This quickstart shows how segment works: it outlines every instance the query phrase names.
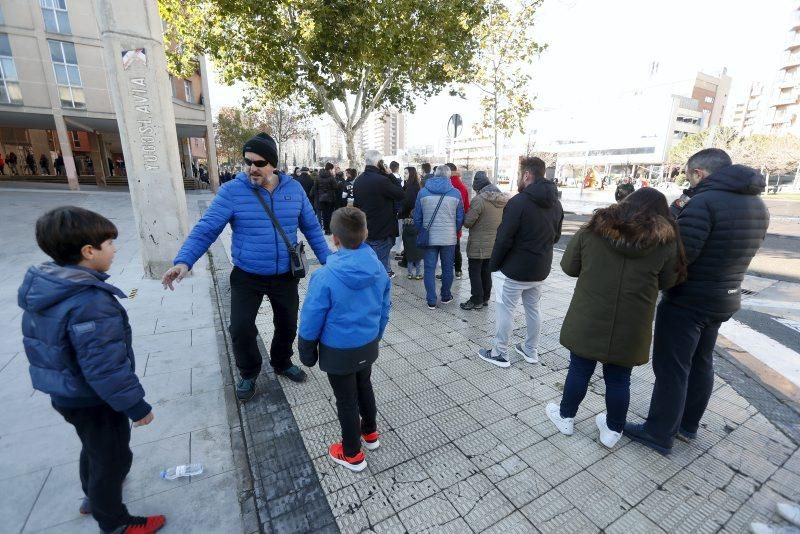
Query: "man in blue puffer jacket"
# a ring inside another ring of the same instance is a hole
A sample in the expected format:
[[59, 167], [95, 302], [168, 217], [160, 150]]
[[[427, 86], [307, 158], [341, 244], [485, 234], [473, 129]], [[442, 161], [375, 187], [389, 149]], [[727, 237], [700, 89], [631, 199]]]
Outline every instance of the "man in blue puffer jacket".
[[318, 221], [301, 184], [287, 175], [277, 173], [278, 155], [276, 142], [267, 133], [260, 133], [244, 144], [243, 155], [248, 170], [222, 186], [209, 208], [194, 228], [174, 260], [174, 266], [163, 276], [163, 285], [173, 290], [173, 282], [180, 281], [217, 238], [228, 223], [232, 229], [232, 256], [234, 267], [230, 277], [231, 291], [230, 333], [240, 378], [236, 389], [237, 397], [244, 402], [255, 396], [257, 378], [261, 371], [262, 359], [257, 343], [258, 332], [255, 321], [264, 296], [268, 297], [271, 305], [275, 330], [270, 349], [270, 363], [276, 373], [298, 382], [306, 380], [306, 373], [291, 362], [292, 347], [296, 334], [299, 303], [298, 282], [291, 273], [289, 251], [284, 241], [256, 195], [260, 196], [271, 209], [292, 244], [296, 244], [298, 227], [306, 237], [320, 263], [325, 264], [329, 250]]
[[326, 372], [336, 398], [337, 410], [342, 432], [342, 442], [332, 444], [328, 450], [332, 461], [354, 471], [362, 471], [367, 465], [361, 446], [362, 439], [369, 450], [378, 449], [379, 443], [376, 421], [376, 406], [370, 378], [372, 365], [378, 357], [379, 343], [389, 319], [391, 283], [384, 266], [370, 246], [364, 243], [367, 236], [367, 221], [364, 212], [354, 207], [343, 207], [334, 212], [331, 224], [335, 244], [340, 250], [329, 257], [328, 265], [312, 274], [301, 315], [298, 347], [301, 360], [306, 366], [314, 366], [318, 359], [321, 370]]
[[665, 291], [657, 309], [653, 342], [653, 367], [655, 382], [648, 417], [643, 425], [627, 423], [624, 429], [625, 435], [664, 454], [671, 453], [674, 437], [686, 442], [696, 438], [700, 422], [710, 399], [714, 384], [713, 351], [721, 323], [727, 321], [740, 307], [742, 282], [751, 261], [764, 241], [769, 224], [769, 211], [759, 196], [765, 189], [765, 178], [754, 169], [741, 165], [733, 165], [730, 156], [721, 149], [709, 148], [690, 156], [687, 163], [686, 175], [692, 187], [673, 206], [685, 250], [688, 267], [688, 278], [684, 283]]

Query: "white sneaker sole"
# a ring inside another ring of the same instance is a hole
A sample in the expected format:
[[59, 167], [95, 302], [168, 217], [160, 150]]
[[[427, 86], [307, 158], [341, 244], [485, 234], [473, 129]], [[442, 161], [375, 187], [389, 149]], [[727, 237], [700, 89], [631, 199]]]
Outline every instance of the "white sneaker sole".
[[599, 440], [602, 445], [610, 449], [616, 445], [621, 438], [622, 434], [617, 435], [607, 427], [605, 412], [597, 415], [595, 419], [596, 425], [599, 431]]
[[506, 368], [510, 367], [511, 363], [507, 361], [505, 362], [501, 362], [488, 358], [484, 356], [479, 352], [478, 351], [478, 356], [483, 360], [494, 365], [502, 368]]
[[556, 415], [551, 413], [546, 407], [546, 414], [549, 420], [553, 423], [556, 428], [561, 434], [569, 436], [573, 435], [574, 431], [574, 427], [565, 431], [566, 430], [562, 430], [560, 424], [563, 419]]
[[525, 352], [521, 350], [515, 345], [514, 347], [516, 352], [528, 363], [533, 364], [538, 364], [539, 360], [538, 355], [534, 358], [530, 358]]
[[373, 451], [379, 448], [380, 446], [380, 442], [381, 441], [377, 440], [374, 442], [368, 442], [362, 438], [362, 442], [364, 446], [367, 450]]
[[360, 472], [364, 470], [367, 466], [366, 459], [358, 464], [352, 464], [344, 460], [341, 460], [332, 456], [329, 453], [329, 458], [334, 462], [352, 471], [356, 472]]

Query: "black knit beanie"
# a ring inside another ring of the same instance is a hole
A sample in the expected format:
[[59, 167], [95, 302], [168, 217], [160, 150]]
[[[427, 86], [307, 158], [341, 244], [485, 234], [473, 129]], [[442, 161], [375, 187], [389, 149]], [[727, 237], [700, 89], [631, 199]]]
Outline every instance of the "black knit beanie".
[[278, 154], [277, 145], [275, 141], [271, 136], [264, 132], [261, 132], [247, 141], [244, 145], [242, 152], [243, 156], [247, 152], [251, 152], [259, 155], [274, 167], [278, 167]]

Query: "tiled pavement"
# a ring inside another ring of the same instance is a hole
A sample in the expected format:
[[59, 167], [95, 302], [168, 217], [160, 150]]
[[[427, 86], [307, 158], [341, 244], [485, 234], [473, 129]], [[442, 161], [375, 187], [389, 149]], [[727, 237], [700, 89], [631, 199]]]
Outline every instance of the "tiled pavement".
[[[400, 275], [393, 281], [393, 310], [372, 378], [378, 404], [381, 449], [367, 453], [368, 469], [355, 474], [333, 464], [326, 456], [327, 445], [340, 438], [332, 390], [319, 368], [311, 369], [309, 382], [300, 385], [280, 380], [337, 524], [342, 532], [625, 532], [742, 532], [754, 521], [776, 520], [775, 502], [800, 499], [800, 453], [797, 445], [719, 377], [697, 441], [690, 445], [678, 441], [669, 459], [624, 438], [612, 452], [599, 445], [593, 416], [604, 410], [602, 378], [596, 375], [577, 416], [574, 436], [559, 435], [543, 413], [546, 402], [560, 399], [569, 353], [558, 343], [559, 332], [575, 283], [560, 271], [558, 252], [542, 299], [543, 329], [540, 345], [541, 365], [530, 365], [513, 353], [511, 369], [498, 369], [478, 359], [477, 349], [490, 344], [494, 328], [494, 303], [488, 310], [464, 312], [456, 304], [469, 296], [467, 277], [454, 285], [455, 302], [431, 312], [424, 305], [422, 281], [410, 281]], [[654, 378], [649, 365], [634, 369], [629, 420], [645, 417]], [[271, 316], [266, 302], [258, 325], [266, 344], [272, 338]], [[525, 328], [520, 311], [514, 329]]]
[[[193, 276], [183, 281], [174, 293], [165, 293], [159, 281], [144, 279], [130, 199], [128, 192], [76, 193], [1, 187], [0, 206], [1, 232], [0, 281], [0, 462], [0, 533], [41, 532], [71, 533], [98, 532], [93, 518], [78, 515], [81, 493], [78, 472], [79, 441], [73, 429], [52, 409], [48, 396], [32, 390], [20, 330], [21, 311], [16, 304], [16, 291], [28, 266], [47, 259], [36, 247], [33, 229], [36, 218], [46, 210], [66, 203], [94, 210], [111, 218], [120, 232], [110, 281], [132, 297], [122, 301], [128, 312], [133, 330], [138, 373], [156, 418], [149, 426], [132, 429], [133, 467], [122, 489], [130, 511], [139, 514], [166, 513], [168, 522], [162, 532], [251, 532], [240, 507], [240, 481], [231, 444], [240, 431], [229, 423], [228, 406], [235, 406], [230, 387], [225, 387], [218, 349], [215, 312], [211, 297], [212, 281], [205, 258], [199, 261]], [[168, 466], [192, 462], [203, 463], [203, 475], [171, 481], [160, 480], [159, 471]], [[207, 193], [189, 194], [190, 216], [197, 218], [197, 199], [211, 197]]]
[[[399, 277], [393, 283], [394, 310], [373, 376], [378, 399], [382, 448], [368, 453], [369, 469], [356, 475], [332, 464], [325, 456], [327, 445], [340, 437], [327, 378], [315, 367], [309, 382], [300, 386], [266, 373], [259, 402], [232, 410], [232, 376], [217, 352], [226, 348], [212, 302], [205, 259], [175, 293], [163, 293], [156, 281], [142, 280], [128, 195], [123, 193], [75, 194], [3, 191], [2, 212], [4, 223], [0, 312], [0, 401], [0, 517], [4, 531], [92, 532], [92, 519], [77, 517], [76, 439], [70, 428], [54, 416], [45, 396], [32, 392], [21, 355], [15, 292], [25, 266], [42, 258], [32, 245], [31, 224], [37, 213], [57, 204], [77, 204], [111, 215], [121, 228], [120, 249], [112, 280], [125, 290], [138, 289], [137, 297], [126, 302], [135, 331], [139, 370], [158, 415], [152, 426], [133, 430], [134, 467], [124, 489], [133, 512], [169, 511], [168, 531], [215, 532], [306, 532], [310, 531], [439, 532], [619, 532], [744, 531], [751, 520], [775, 520], [774, 502], [800, 499], [800, 459], [796, 411], [769, 409], [769, 395], [760, 391], [756, 408], [740, 395], [746, 375], [727, 384], [720, 378], [699, 438], [693, 445], [678, 443], [673, 457], [665, 458], [625, 439], [610, 453], [597, 444], [593, 416], [603, 410], [603, 381], [597, 376], [580, 411], [574, 437], [558, 435], [544, 416], [544, 404], [560, 396], [567, 364], [566, 351], [558, 345], [558, 332], [575, 282], [560, 273], [557, 256], [543, 299], [542, 365], [532, 366], [515, 357], [511, 369], [497, 369], [477, 359], [476, 348], [489, 344], [494, 327], [493, 309], [464, 313], [456, 304], [468, 295], [468, 280], [456, 281], [456, 302], [433, 312], [424, 307], [422, 283]], [[207, 472], [201, 477], [169, 483], [156, 479], [161, 466], [189, 461], [203, 461]], [[645, 365], [634, 372], [631, 419], [645, 415], [653, 377]], [[270, 340], [271, 318], [266, 304], [259, 324], [265, 340]], [[214, 256], [217, 298], [225, 304]], [[792, 439], [775, 428], [763, 414], [780, 422]], [[729, 377], [729, 365], [721, 359], [719, 367]], [[196, 217], [196, 198], [188, 204]]]

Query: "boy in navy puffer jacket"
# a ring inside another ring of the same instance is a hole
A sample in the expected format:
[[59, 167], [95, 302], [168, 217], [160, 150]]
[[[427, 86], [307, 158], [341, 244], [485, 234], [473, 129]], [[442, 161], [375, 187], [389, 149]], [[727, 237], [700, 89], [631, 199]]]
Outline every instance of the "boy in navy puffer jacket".
[[118, 288], [106, 283], [115, 252], [113, 241], [117, 236], [117, 229], [108, 219], [96, 213], [76, 207], [67, 206], [54, 209], [40, 217], [36, 224], [36, 238], [40, 248], [55, 261], [30, 267], [18, 292], [18, 304], [23, 309], [22, 328], [33, 388], [50, 395], [53, 407], [75, 428], [82, 445], [79, 464], [81, 485], [86, 496], [80, 511], [94, 516], [103, 532], [148, 534], [161, 528], [165, 522], [164, 516], [131, 517], [122, 501], [122, 484], [131, 466], [133, 456], [130, 447], [130, 420], [137, 426], [150, 424], [154, 417], [150, 406], [144, 399], [144, 391], [136, 375], [131, 332], [126, 311], [116, 299], [126, 297]]
[[379, 443], [376, 421], [376, 403], [370, 378], [372, 365], [378, 357], [379, 343], [389, 319], [391, 284], [385, 269], [372, 249], [364, 243], [367, 236], [367, 226], [365, 213], [354, 207], [339, 208], [333, 215], [331, 225], [333, 240], [338, 252], [329, 256], [326, 265], [311, 276], [300, 319], [298, 347], [302, 363], [310, 367], [319, 362], [321, 370], [326, 372], [336, 398], [338, 416], [342, 430], [342, 441], [331, 445], [328, 452], [333, 461], [353, 471], [362, 471], [366, 466], [365, 454], [361, 451], [361, 440], [368, 450], [378, 449]]

